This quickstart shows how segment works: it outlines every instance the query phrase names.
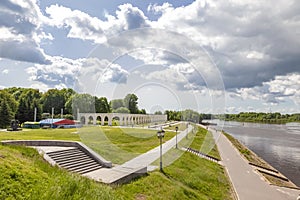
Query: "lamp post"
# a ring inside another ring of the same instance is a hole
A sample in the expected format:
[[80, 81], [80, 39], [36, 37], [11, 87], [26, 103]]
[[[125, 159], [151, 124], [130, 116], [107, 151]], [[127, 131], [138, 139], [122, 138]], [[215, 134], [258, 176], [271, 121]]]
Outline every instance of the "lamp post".
[[[186, 140], [187, 138], [188, 140], [188, 131], [187, 129]], [[188, 129], [189, 123], [187, 123], [186, 126], [187, 128]]]
[[162, 129], [162, 130], [157, 132], [157, 136], [160, 140], [160, 171], [162, 172], [163, 171], [162, 166], [162, 139], [164, 136], [165, 131]]
[[177, 136], [178, 127], [177, 126], [175, 127], [176, 133], [176, 149], [178, 149]]

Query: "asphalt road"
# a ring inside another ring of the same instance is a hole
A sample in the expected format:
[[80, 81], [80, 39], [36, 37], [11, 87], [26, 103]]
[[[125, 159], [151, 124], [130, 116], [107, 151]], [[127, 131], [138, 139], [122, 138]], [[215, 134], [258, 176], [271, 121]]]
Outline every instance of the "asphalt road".
[[217, 132], [215, 130], [211, 130], [215, 137], [218, 149], [219, 149], [222, 161], [228, 173], [237, 195], [239, 200], [296, 200], [298, 195], [300, 192], [299, 190], [288, 189], [270, 185], [265, 181], [261, 175], [256, 172], [253, 167], [248, 164], [248, 163], [241, 155], [238, 151], [224, 135]]

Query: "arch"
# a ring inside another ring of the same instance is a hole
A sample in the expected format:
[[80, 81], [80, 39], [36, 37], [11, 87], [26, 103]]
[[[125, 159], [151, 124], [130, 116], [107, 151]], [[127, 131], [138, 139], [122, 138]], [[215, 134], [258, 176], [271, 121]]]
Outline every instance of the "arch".
[[112, 125], [114, 125], [119, 126], [121, 121], [119, 116], [113, 116], [112, 119]]
[[96, 123], [97, 125], [101, 125], [102, 123], [101, 124], [102, 119], [100, 115], [98, 115], [96, 119]]
[[94, 119], [93, 116], [89, 116], [88, 119], [88, 124], [93, 124]]
[[85, 124], [86, 123], [86, 119], [85, 116], [81, 116], [80, 118], [80, 122], [81, 124]]
[[107, 117], [109, 116], [104, 116], [103, 119], [103, 125], [108, 125], [109, 118]]

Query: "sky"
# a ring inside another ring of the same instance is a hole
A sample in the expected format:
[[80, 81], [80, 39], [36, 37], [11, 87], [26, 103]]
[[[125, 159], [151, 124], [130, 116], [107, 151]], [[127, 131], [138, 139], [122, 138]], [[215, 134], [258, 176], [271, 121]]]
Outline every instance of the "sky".
[[237, 0], [155, 1], [130, 0], [112, 1], [89, 0], [83, 1], [55, 0], [0, 0], [0, 88], [15, 87], [30, 87], [45, 91], [51, 88], [72, 88], [81, 93], [88, 93], [98, 96], [106, 96], [109, 100], [123, 97], [128, 93], [135, 93], [139, 98], [139, 108], [145, 108], [147, 112], [190, 109], [205, 113], [271, 112], [292, 113], [300, 113], [300, 2], [295, 0], [262, 1], [258, 0]]

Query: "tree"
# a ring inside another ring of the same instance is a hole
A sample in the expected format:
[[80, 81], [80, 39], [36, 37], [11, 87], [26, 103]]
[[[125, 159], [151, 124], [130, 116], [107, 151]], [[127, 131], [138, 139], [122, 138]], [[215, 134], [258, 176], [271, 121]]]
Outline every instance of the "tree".
[[128, 108], [124, 107], [120, 107], [115, 110], [113, 110], [113, 113], [130, 113], [130, 110]]
[[162, 115], [162, 112], [160, 111], [155, 111], [155, 113], [153, 114], [158, 115]]
[[137, 114], [139, 113], [138, 106], [137, 107], [138, 101], [137, 103], [138, 97], [134, 94], [127, 94], [125, 98], [124, 99], [124, 106], [128, 108], [129, 109], [131, 114]]
[[75, 117], [76, 119], [77, 117], [77, 109], [79, 109], [79, 112], [82, 113], [95, 113], [95, 97], [89, 94], [75, 94], [67, 101], [65, 105], [67, 110], [72, 112]]
[[0, 104], [4, 99], [8, 105], [9, 109], [12, 113], [13, 118], [17, 110], [17, 102], [14, 98], [13, 95], [4, 90], [0, 90]]
[[52, 113], [52, 108], [54, 108], [54, 114], [60, 114], [62, 107], [64, 110], [65, 102], [65, 97], [63, 93], [60, 90], [56, 89], [50, 89], [43, 95], [41, 100], [42, 102], [42, 108], [43, 112]]
[[139, 109], [139, 114], [146, 114], [146, 110], [145, 109], [141, 109], [140, 111]]
[[1, 101], [0, 108], [0, 128], [5, 128], [9, 125], [11, 120], [12, 120], [13, 117], [11, 116], [13, 115], [11, 110], [10, 109], [8, 105], [8, 103], [6, 99], [4, 99]]
[[111, 100], [110, 103], [110, 108], [113, 110], [115, 110], [121, 107], [125, 107], [124, 104], [124, 103], [123, 99], [113, 99], [115, 100]]
[[41, 114], [42, 114], [40, 102], [41, 94], [39, 91], [40, 90], [32, 89], [28, 89], [24, 92], [23, 92], [19, 99], [20, 99], [19, 102], [18, 109], [16, 114], [16, 118], [18, 119], [20, 123], [23, 123], [27, 121], [33, 121], [34, 119], [34, 113], [35, 107], [37, 110], [37, 114], [36, 119], [38, 122], [41, 118]]
[[95, 102], [96, 112], [99, 113], [109, 113], [110, 111], [110, 106], [108, 102], [106, 97], [101, 97], [99, 98], [95, 97]]

